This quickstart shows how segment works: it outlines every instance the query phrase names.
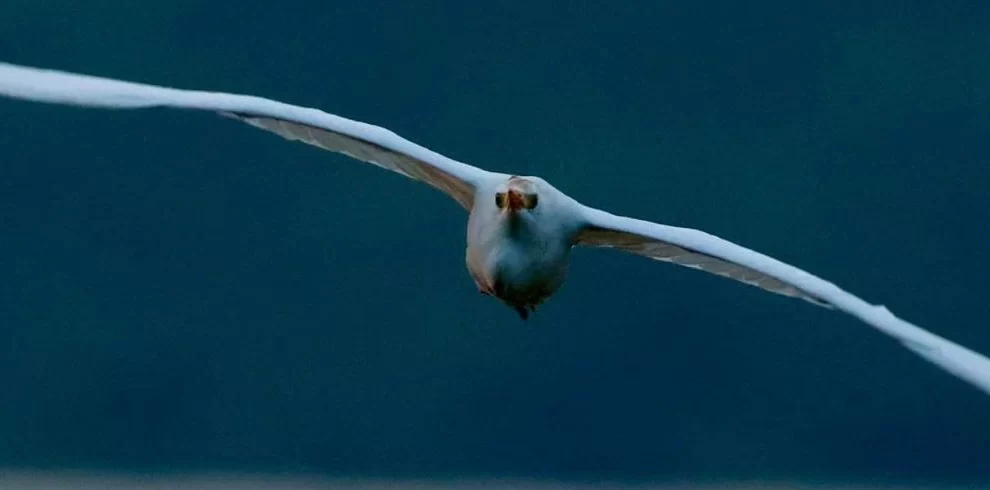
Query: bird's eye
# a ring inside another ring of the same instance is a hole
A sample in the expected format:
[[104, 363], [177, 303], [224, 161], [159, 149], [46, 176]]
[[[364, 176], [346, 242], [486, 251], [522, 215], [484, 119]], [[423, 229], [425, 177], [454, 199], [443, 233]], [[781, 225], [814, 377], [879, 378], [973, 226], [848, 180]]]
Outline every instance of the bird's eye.
[[495, 198], [495, 202], [496, 206], [500, 209], [504, 208], [506, 203], [506, 194], [504, 193], [496, 193]]
[[527, 196], [528, 198], [527, 208], [532, 209], [536, 207], [538, 203], [538, 195], [534, 193]]

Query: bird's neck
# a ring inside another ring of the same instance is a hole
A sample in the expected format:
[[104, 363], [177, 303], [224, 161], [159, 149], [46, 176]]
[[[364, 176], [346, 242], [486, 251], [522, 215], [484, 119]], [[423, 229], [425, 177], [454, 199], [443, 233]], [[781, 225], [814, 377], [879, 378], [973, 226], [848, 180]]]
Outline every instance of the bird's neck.
[[527, 243], [539, 237], [541, 230], [534, 216], [525, 211], [509, 211], [502, 214], [499, 218], [497, 225], [498, 233], [503, 239], [515, 242]]

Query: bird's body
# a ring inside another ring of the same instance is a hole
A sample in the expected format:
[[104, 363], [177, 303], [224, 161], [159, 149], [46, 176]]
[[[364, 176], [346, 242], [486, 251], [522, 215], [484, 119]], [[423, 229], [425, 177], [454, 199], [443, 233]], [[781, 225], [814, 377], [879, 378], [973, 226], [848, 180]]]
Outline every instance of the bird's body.
[[[339, 153], [394, 171], [443, 191], [468, 212], [466, 265], [479, 290], [496, 297], [524, 317], [558, 290], [565, 279], [572, 246], [610, 248], [727, 277], [769, 291], [848, 313], [892, 338], [920, 356], [990, 394], [990, 359], [901, 319], [882, 306], [873, 305], [827, 281], [780, 261], [704, 232], [615, 215], [582, 204], [537, 177], [522, 177], [484, 170], [444, 156], [402, 138], [389, 130], [320, 111], [253, 96], [186, 90], [0, 63], [0, 96], [41, 102], [113, 109], [163, 107], [214, 112], [294, 140]], [[663, 294], [662, 286], [644, 293]]]
[[[544, 181], [535, 177], [499, 176], [489, 184], [490, 192], [478, 192], [468, 219], [466, 255], [466, 265], [480, 292], [497, 298], [517, 311], [523, 319], [551, 296], [564, 282], [575, 237], [582, 223], [575, 207], [564, 195]], [[522, 187], [541, 196], [538, 205], [531, 209], [512, 209], [507, 206], [500, 209], [493, 197], [511, 188]]]

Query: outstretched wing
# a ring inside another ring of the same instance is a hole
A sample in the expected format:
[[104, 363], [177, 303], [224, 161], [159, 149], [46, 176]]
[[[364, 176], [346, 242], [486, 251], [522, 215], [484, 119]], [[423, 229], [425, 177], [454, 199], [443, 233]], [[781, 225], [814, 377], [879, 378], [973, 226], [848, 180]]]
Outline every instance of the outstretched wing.
[[348, 119], [314, 109], [296, 106], [258, 97], [225, 93], [184, 90], [71, 73], [0, 63], [0, 96], [42, 102], [114, 109], [130, 109], [160, 107], [213, 111], [275, 133], [291, 140], [297, 140], [328, 150], [341, 153], [426, 183], [448, 194], [466, 209], [470, 210], [476, 186], [489, 172], [451, 159], [409, 141], [384, 128]]
[[833, 284], [811, 274], [767, 256], [698, 230], [668, 226], [632, 218], [617, 216], [591, 207], [582, 207], [586, 223], [576, 239], [576, 245], [615, 248], [658, 260], [694, 268], [738, 280], [776, 293], [799, 298], [848, 313], [897, 340], [906, 347], [924, 358], [990, 394], [990, 360], [978, 353], [929, 332], [895, 316], [883, 306], [872, 305]]

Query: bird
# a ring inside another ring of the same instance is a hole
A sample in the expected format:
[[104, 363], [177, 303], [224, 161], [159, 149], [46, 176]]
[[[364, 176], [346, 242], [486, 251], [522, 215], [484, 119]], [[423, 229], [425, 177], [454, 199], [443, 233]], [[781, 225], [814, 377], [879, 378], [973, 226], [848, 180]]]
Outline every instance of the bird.
[[118, 109], [167, 108], [211, 112], [293, 140], [369, 163], [428, 185], [448, 195], [467, 212], [465, 266], [479, 292], [509, 306], [524, 321], [557, 291], [565, 281], [573, 247], [612, 249], [699, 270], [850, 315], [899, 342], [905, 348], [990, 395], [990, 358], [899, 318], [882, 305], [874, 305], [817, 276], [763, 254], [705, 232], [618, 215], [580, 203], [541, 177], [491, 171], [457, 161], [414, 143], [387, 129], [318, 110], [254, 96], [212, 91], [189, 90], [78, 73], [0, 62], [0, 96], [26, 101], [93, 108]]

